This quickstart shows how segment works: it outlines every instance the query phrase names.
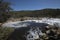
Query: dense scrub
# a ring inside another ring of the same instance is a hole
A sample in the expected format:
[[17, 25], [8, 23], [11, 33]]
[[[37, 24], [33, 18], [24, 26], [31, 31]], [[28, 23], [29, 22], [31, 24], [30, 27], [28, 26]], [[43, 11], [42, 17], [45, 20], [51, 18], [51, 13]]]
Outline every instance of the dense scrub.
[[7, 40], [8, 36], [10, 36], [10, 35], [14, 30], [14, 28], [10, 28], [4, 27], [0, 27], [0, 40]]

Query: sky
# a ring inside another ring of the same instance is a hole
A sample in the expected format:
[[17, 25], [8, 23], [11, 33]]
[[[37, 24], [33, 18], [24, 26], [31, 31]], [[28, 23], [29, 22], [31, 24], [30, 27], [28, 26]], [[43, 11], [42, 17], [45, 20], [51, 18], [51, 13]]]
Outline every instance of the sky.
[[38, 10], [48, 8], [60, 8], [60, 0], [4, 0], [10, 2], [11, 3], [11, 7], [14, 8], [12, 9], [17, 11], [20, 10]]

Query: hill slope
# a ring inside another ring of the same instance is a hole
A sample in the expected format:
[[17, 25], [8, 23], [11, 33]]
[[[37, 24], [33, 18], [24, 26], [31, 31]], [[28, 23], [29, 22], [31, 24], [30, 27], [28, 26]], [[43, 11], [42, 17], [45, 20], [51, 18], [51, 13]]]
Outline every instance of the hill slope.
[[11, 17], [18, 17], [16, 18], [21, 17], [60, 17], [60, 9], [51, 9], [47, 8], [49, 9], [36, 10], [30, 11], [32, 10], [28, 11], [13, 11], [9, 13], [13, 16]]

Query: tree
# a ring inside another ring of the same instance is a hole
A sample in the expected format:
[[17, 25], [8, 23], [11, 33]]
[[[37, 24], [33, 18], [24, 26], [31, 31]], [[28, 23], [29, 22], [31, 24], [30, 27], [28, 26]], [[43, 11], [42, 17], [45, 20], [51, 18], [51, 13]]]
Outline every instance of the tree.
[[9, 12], [11, 8], [10, 7], [10, 3], [8, 2], [6, 2], [2, 0], [0, 0], [0, 23], [2, 23], [6, 21], [10, 16]]

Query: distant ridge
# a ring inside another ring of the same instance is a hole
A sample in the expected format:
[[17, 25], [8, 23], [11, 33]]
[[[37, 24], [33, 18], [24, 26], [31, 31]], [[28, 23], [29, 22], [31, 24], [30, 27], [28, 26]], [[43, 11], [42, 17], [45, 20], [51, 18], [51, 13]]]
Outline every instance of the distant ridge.
[[12, 11], [9, 13], [13, 16], [11, 17], [17, 17], [15, 18], [22, 17], [60, 17], [60, 9], [56, 8], [58, 9], [49, 8], [45, 8], [47, 9], [35, 10], [28, 10], [16, 11]]

